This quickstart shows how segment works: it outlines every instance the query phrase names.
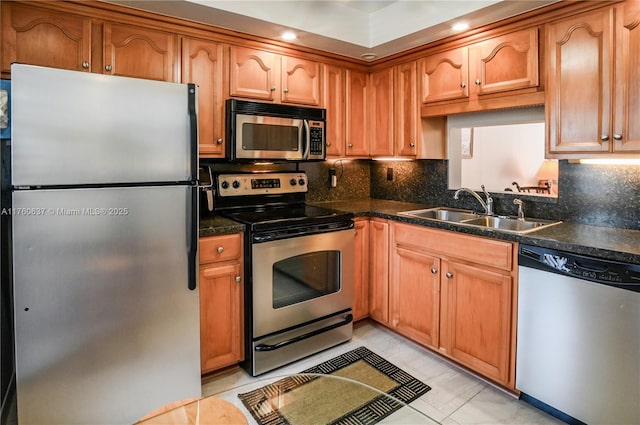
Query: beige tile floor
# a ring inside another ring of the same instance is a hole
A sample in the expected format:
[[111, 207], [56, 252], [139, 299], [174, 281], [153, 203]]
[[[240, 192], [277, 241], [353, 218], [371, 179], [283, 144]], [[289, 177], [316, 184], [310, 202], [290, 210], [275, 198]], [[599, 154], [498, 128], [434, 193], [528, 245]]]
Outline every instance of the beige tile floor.
[[[203, 396], [217, 394], [239, 406], [246, 415], [251, 416], [237, 398], [237, 393], [257, 388], [282, 376], [299, 372], [360, 346], [364, 346], [429, 385], [432, 389], [420, 398], [411, 403], [411, 406], [443, 425], [490, 424], [562, 424], [558, 420], [465, 371], [418, 345], [369, 320], [355, 324], [353, 340], [256, 378], [251, 377], [244, 370], [238, 370], [211, 380], [203, 385]], [[391, 415], [385, 422], [404, 423]], [[240, 391], [235, 391], [235, 387], [241, 387]]]

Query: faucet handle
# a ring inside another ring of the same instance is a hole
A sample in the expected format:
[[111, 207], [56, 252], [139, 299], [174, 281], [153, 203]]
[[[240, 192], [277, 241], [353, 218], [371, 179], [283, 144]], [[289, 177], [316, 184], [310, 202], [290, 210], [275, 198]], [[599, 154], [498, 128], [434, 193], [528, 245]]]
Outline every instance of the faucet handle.
[[485, 187], [485, 185], [481, 185], [481, 188], [485, 195], [486, 199], [486, 207], [487, 211], [486, 211], [488, 215], [492, 215], [493, 213], [493, 200], [489, 193], [488, 192]]

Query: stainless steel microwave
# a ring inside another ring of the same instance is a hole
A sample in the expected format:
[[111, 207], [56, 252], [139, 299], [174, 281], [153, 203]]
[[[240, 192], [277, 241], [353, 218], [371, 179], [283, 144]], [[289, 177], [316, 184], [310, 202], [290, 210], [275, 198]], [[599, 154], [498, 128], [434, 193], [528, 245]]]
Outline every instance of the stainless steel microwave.
[[230, 161], [239, 162], [273, 161], [277, 162], [292, 161], [314, 161], [325, 160], [326, 156], [326, 109], [266, 103], [233, 99], [228, 99], [226, 103], [226, 146], [227, 156]]

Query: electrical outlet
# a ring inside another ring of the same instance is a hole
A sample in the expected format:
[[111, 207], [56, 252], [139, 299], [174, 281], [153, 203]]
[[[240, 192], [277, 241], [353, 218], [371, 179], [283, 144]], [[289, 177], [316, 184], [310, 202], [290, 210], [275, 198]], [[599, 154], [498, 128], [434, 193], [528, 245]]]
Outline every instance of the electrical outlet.
[[393, 168], [389, 167], [387, 169], [387, 173], [386, 180], [389, 181], [393, 181], [394, 176], [393, 172]]
[[329, 171], [329, 183], [331, 188], [333, 188], [337, 187], [337, 182], [336, 169], [334, 168], [330, 168]]

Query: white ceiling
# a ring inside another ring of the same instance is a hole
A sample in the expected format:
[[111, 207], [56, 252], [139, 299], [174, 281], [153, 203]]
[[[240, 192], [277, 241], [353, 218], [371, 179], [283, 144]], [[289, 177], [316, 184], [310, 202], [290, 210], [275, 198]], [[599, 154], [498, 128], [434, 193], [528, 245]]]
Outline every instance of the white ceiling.
[[556, 2], [557, 0], [397, 0], [390, 1], [374, 0], [182, 0], [104, 0], [115, 3], [272, 39], [279, 39], [283, 31], [293, 30], [298, 38], [290, 43], [360, 59], [366, 54], [374, 54], [377, 59], [434, 41], [455, 34], [450, 25], [461, 20], [467, 22], [472, 29]]

